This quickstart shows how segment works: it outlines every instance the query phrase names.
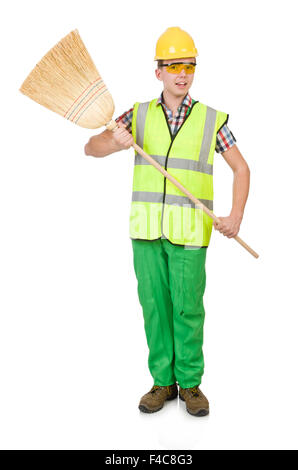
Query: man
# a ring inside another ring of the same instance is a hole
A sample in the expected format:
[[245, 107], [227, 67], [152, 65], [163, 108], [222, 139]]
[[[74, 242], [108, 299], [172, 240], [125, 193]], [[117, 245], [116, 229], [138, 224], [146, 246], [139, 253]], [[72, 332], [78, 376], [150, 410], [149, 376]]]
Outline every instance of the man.
[[[139, 409], [150, 414], [161, 409], [166, 401], [177, 398], [179, 385], [179, 396], [186, 404], [187, 411], [196, 417], [209, 414], [209, 403], [199, 388], [204, 370], [203, 346], [203, 327], [205, 314], [203, 300], [206, 280], [205, 273], [205, 259], [213, 225], [212, 219], [193, 205], [189, 199], [140, 156], [136, 155], [135, 160], [130, 228], [134, 257], [134, 267], [138, 282], [138, 294], [143, 310], [146, 336], [149, 349], [148, 365], [155, 384], [140, 400]], [[117, 119], [119, 127], [114, 133], [107, 130], [97, 136], [92, 137], [85, 147], [85, 154], [99, 157], [103, 157], [113, 152], [130, 148], [134, 140], [175, 177], [196, 197], [213, 210], [213, 187], [212, 176], [214, 151], [220, 152], [234, 173], [232, 210], [227, 217], [219, 217], [220, 223], [214, 223], [214, 228], [230, 238], [238, 234], [249, 190], [249, 168], [235, 144], [235, 139], [227, 125], [228, 115], [193, 100], [188, 93], [193, 81], [196, 64], [197, 50], [189, 34], [177, 27], [166, 29], [157, 42], [155, 60], [159, 61], [155, 73], [158, 80], [163, 82], [163, 91], [160, 97], [148, 103], [136, 103], [132, 108]]]

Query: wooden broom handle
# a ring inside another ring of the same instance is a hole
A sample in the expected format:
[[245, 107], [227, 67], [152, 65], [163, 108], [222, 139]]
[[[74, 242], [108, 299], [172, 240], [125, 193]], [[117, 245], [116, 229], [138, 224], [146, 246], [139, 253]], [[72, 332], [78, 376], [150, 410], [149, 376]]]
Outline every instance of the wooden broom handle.
[[[168, 179], [179, 189], [197, 206], [216, 222], [220, 224], [220, 220], [215, 216], [213, 212], [208, 209], [202, 202], [197, 199], [182, 185], [160, 165], [150, 156], [138, 145], [134, 142], [132, 145], [135, 150], [152, 165]], [[234, 239], [247, 250], [250, 254], [256, 258], [260, 257], [253, 249], [242, 240], [239, 236], [235, 236]], [[118, 127], [116, 121], [111, 121], [106, 125], [107, 129], [114, 131]], [[114, 122], [116, 125], [115, 127]]]

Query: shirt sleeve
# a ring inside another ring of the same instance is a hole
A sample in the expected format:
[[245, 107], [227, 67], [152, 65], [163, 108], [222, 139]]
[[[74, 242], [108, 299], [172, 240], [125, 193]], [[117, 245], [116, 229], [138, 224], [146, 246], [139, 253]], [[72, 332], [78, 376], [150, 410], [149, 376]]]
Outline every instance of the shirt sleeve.
[[226, 124], [219, 130], [217, 134], [216, 141], [216, 145], [215, 149], [217, 153], [222, 153], [226, 151], [232, 147], [236, 142], [236, 139]]
[[126, 127], [126, 128], [131, 134], [132, 130], [132, 122], [133, 112], [133, 108], [130, 109], [121, 115], [117, 118], [115, 120], [118, 124], [118, 122], [122, 122]]

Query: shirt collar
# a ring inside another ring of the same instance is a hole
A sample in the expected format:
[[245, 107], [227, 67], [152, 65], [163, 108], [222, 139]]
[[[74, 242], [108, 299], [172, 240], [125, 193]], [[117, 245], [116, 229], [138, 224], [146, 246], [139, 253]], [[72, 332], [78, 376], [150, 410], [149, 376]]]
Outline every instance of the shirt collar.
[[[192, 104], [192, 99], [188, 92], [187, 94], [184, 98], [182, 104], [181, 102], [181, 106], [185, 106], [190, 108]], [[157, 100], [156, 105], [156, 106], [160, 104], [164, 104], [165, 106], [163, 95], [163, 91]]]

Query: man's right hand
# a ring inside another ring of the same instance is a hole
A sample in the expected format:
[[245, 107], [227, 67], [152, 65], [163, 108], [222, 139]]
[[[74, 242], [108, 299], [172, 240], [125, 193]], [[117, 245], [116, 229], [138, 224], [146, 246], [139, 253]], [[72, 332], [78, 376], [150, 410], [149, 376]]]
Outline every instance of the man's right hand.
[[129, 149], [132, 145], [134, 142], [134, 140], [131, 133], [130, 132], [126, 130], [126, 126], [122, 123], [120, 122], [118, 123], [118, 127], [113, 133], [113, 138], [116, 144], [123, 149]]
[[125, 125], [120, 122], [117, 129], [113, 132], [106, 129], [106, 130], [101, 133], [90, 138], [88, 143], [85, 146], [85, 154], [96, 157], [104, 157], [112, 153], [122, 150], [130, 148], [134, 142], [132, 135], [126, 129]]

